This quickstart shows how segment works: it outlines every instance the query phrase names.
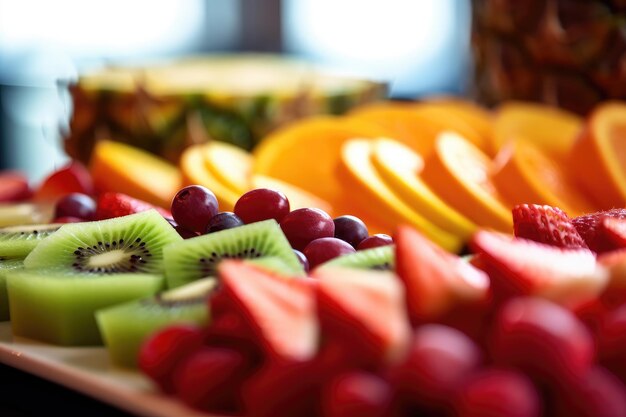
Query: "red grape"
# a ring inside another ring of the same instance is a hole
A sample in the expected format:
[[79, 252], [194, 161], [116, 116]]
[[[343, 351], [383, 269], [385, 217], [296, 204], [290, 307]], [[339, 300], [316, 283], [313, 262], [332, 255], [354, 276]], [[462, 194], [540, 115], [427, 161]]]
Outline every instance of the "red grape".
[[335, 227], [334, 237], [345, 241], [355, 248], [365, 239], [369, 236], [367, 227], [363, 221], [357, 217], [349, 215], [344, 215], [333, 219]]
[[211, 218], [217, 214], [218, 210], [218, 201], [214, 194], [208, 188], [198, 185], [191, 185], [179, 190], [172, 202], [171, 212], [177, 224], [184, 228], [194, 232], [203, 233], [205, 232], [207, 224]]
[[246, 224], [270, 219], [274, 219], [279, 223], [290, 211], [290, 204], [285, 194], [279, 191], [264, 188], [251, 190], [247, 192], [240, 197], [236, 203], [234, 209], [235, 214]]
[[220, 212], [211, 218], [207, 224], [206, 233], [210, 233], [233, 228], [238, 227], [244, 225], [244, 223], [238, 216], [231, 212]]
[[286, 215], [280, 223], [281, 228], [293, 248], [301, 251], [311, 242], [316, 239], [326, 237], [333, 237], [335, 229], [333, 220], [325, 211], [315, 208], [302, 208], [293, 211]]
[[50, 223], [74, 223], [83, 222], [86, 220], [84, 219], [70, 216], [67, 216], [63, 217], [56, 218]]
[[307, 272], [310, 270], [310, 265], [308, 260], [306, 256], [300, 251], [296, 249], [293, 249], [294, 254], [295, 253], [303, 267], [304, 271]]
[[198, 349], [202, 346], [204, 339], [204, 335], [201, 329], [197, 327], [188, 325], [172, 325], [161, 330], [150, 336], [142, 345], [140, 351], [138, 360], [139, 368], [149, 377], [160, 386], [163, 391], [168, 392], [173, 392], [172, 377], [175, 369], [179, 362]]
[[326, 237], [317, 239], [309, 243], [305, 248], [303, 252], [308, 260], [311, 269], [323, 263], [339, 256], [355, 252], [354, 248], [351, 245], [344, 241], [333, 237]]
[[93, 220], [96, 210], [96, 203], [90, 196], [79, 193], [72, 193], [63, 197], [56, 203], [54, 216], [55, 218], [72, 217], [88, 220]]
[[495, 369], [490, 369], [481, 372], [471, 377], [459, 392], [455, 404], [455, 417], [539, 417], [541, 413], [541, 401], [538, 393], [530, 380], [524, 375], [514, 371]]
[[394, 243], [392, 237], [386, 234], [375, 234], [368, 237], [361, 241], [357, 247], [357, 250], [361, 250], [390, 245]]
[[232, 414], [241, 412], [238, 398], [239, 388], [246, 374], [247, 366], [246, 360], [242, 354], [232, 349], [211, 347], [203, 347], [186, 358], [178, 365], [173, 377], [176, 394], [181, 400], [192, 407], [215, 412], [224, 412]]
[[336, 377], [322, 390], [322, 407], [324, 417], [386, 417], [390, 415], [392, 407], [393, 393], [390, 385], [379, 376], [360, 371], [353, 371]]
[[476, 371], [481, 362], [481, 355], [478, 346], [468, 337], [458, 330], [442, 325], [429, 324], [417, 328], [407, 358], [390, 371], [390, 376], [399, 393], [402, 400], [407, 404], [432, 411], [437, 411], [448, 408], [451, 404], [453, 394], [470, 375]]
[[589, 331], [569, 310], [544, 299], [527, 297], [514, 299], [506, 303], [497, 314], [495, 328], [492, 337], [492, 351], [494, 360], [499, 364], [516, 367], [538, 381], [551, 384], [579, 378], [586, 374], [594, 359], [594, 345]]
[[555, 399], [555, 411], [552, 415], [560, 417], [626, 417], [626, 387], [612, 374], [602, 367], [594, 367], [583, 378], [571, 385], [567, 384], [560, 386]]

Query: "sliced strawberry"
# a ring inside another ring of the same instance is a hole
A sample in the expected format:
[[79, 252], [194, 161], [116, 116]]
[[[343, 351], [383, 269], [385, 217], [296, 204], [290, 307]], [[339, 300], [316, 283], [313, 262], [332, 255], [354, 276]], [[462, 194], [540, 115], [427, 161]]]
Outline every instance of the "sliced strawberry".
[[0, 202], [8, 202], [21, 201], [30, 198], [32, 193], [27, 178], [21, 173], [13, 171], [7, 171], [0, 174]]
[[222, 261], [218, 268], [218, 275], [223, 286], [222, 290], [233, 311], [243, 318], [252, 331], [255, 341], [270, 358], [281, 361], [301, 361], [310, 359], [317, 353], [319, 340], [319, 327], [315, 305], [315, 295], [310, 286], [295, 279], [291, 280], [276, 276], [260, 268], [238, 261]]
[[81, 163], [77, 161], [71, 161], [71, 162], [55, 171], [46, 178], [37, 189], [35, 193], [35, 198], [39, 200], [45, 200], [52, 201], [71, 193], [80, 193], [90, 195], [94, 195], [94, 187], [91, 175], [85, 166]]
[[598, 263], [609, 270], [609, 282], [601, 297], [602, 302], [606, 305], [608, 309], [613, 309], [618, 307], [623, 304], [626, 304], [626, 248], [614, 251], [598, 256]]
[[600, 233], [604, 235], [608, 241], [612, 243], [615, 248], [618, 249], [626, 248], [626, 219], [617, 218], [605, 216], [601, 220], [599, 226]]
[[596, 263], [595, 255], [588, 249], [564, 249], [500, 233], [482, 230], [478, 232], [472, 237], [470, 245], [483, 259], [485, 269], [491, 280], [494, 297], [499, 300], [518, 295], [533, 295], [545, 297], [563, 305], [572, 306], [579, 305], [597, 296], [606, 286], [608, 279], [608, 271]]
[[327, 338], [341, 343], [345, 353], [353, 360], [357, 357], [361, 358], [365, 366], [376, 366], [395, 362], [402, 358], [408, 346], [411, 330], [406, 308], [404, 291], [401, 281], [392, 272], [359, 270], [337, 267], [316, 269], [312, 275], [319, 280], [318, 289], [318, 308], [323, 331]]
[[407, 226], [400, 226], [394, 238], [396, 243], [396, 271], [404, 283], [406, 290], [406, 299], [411, 319], [414, 324], [439, 318], [459, 304], [469, 304], [486, 300], [489, 292], [489, 278], [485, 273], [461, 258], [445, 251], [433, 243], [414, 228]]
[[626, 209], [621, 208], [617, 208], [606, 211], [599, 212], [577, 217], [572, 219], [572, 223], [589, 248], [598, 254], [616, 249], [615, 243], [604, 233], [604, 229], [601, 225], [604, 218], [626, 219]]
[[512, 211], [515, 236], [559, 247], [568, 248], [586, 248], [587, 246], [584, 241], [575, 228], [567, 214], [558, 208], [546, 205], [528, 204], [522, 204], [514, 207]]
[[107, 192], [101, 194], [97, 201], [96, 215], [95, 216], [96, 220], [100, 220], [124, 216], [144, 211], [151, 209], [155, 209], [160, 212], [163, 216], [171, 218], [171, 213], [168, 211], [141, 200], [129, 196], [121, 193]]

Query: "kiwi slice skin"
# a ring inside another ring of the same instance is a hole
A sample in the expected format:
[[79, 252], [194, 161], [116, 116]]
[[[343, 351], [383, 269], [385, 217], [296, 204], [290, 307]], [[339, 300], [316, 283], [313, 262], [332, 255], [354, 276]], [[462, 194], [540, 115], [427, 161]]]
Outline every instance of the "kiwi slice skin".
[[335, 258], [317, 267], [322, 268], [329, 266], [339, 266], [360, 269], [387, 270], [394, 270], [395, 266], [395, 245], [388, 245], [384, 246], [362, 250]]
[[217, 280], [211, 277], [198, 280], [184, 286], [153, 296], [102, 309], [96, 312], [96, 318], [100, 332], [107, 348], [112, 363], [118, 366], [128, 368], [136, 368], [140, 347], [147, 337], [159, 330], [171, 324], [189, 324], [202, 326], [207, 324], [209, 320], [209, 314], [207, 297], [217, 286]]
[[25, 259], [24, 264], [26, 268], [62, 268], [76, 272], [115, 273], [140, 272], [145, 273], [162, 273], [163, 267], [162, 249], [165, 245], [182, 241], [182, 239], [166, 220], [155, 210], [151, 210], [126, 216], [100, 221], [66, 224], [53, 234], [41, 241]]
[[53, 344], [78, 346], [101, 345], [102, 341], [95, 318], [95, 312], [99, 309], [158, 293], [164, 286], [164, 277], [160, 275], [139, 273], [115, 274], [78, 273], [65, 269], [25, 269], [6, 271], [7, 286], [12, 329], [15, 335], [34, 339]]
[[215, 276], [217, 264], [223, 259], [251, 259], [265, 257], [280, 257], [293, 275], [303, 275], [304, 271], [302, 266], [277, 222], [271, 219], [184, 240], [180, 243], [167, 245], [164, 249], [165, 271], [168, 288], [174, 288], [206, 276]]
[[6, 321], [10, 319], [9, 305], [6, 281], [6, 275], [7, 271], [23, 268], [23, 259], [9, 259], [0, 261], [0, 321]]
[[58, 230], [63, 224], [42, 224], [38, 225], [33, 225], [13, 226], [0, 228], [0, 258], [8, 259], [15, 258], [24, 258], [37, 246], [40, 241]]

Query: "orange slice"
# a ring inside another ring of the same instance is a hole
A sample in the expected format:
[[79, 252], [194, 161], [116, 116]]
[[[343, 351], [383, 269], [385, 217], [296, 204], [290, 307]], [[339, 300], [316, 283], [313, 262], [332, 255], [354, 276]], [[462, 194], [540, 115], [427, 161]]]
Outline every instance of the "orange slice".
[[351, 185], [349, 189], [356, 202], [362, 204], [370, 210], [378, 214], [378, 218], [391, 229], [395, 229], [399, 225], [405, 223], [412, 225], [421, 231], [433, 241], [449, 251], [457, 252], [463, 243], [459, 237], [441, 229], [415, 211], [402, 200], [396, 196], [377, 173], [370, 159], [372, 151], [372, 141], [365, 139], [354, 139], [345, 143], [341, 152], [342, 169], [341, 171]]
[[253, 175], [251, 178], [251, 188], [266, 188], [280, 191], [284, 193], [289, 200], [291, 210], [302, 208], [318, 208], [333, 216], [334, 212], [333, 207], [326, 201], [294, 185], [287, 183], [287, 182], [263, 175]]
[[371, 159], [374, 167], [385, 183], [394, 193], [411, 207], [439, 227], [463, 238], [467, 239], [476, 230], [477, 226], [438, 197], [421, 179], [419, 175], [423, 167], [422, 157], [396, 140], [381, 138], [373, 141]]
[[177, 191], [181, 188], [181, 175], [177, 167], [162, 159], [141, 149], [118, 142], [106, 140], [99, 140], [94, 148], [90, 163], [90, 170], [96, 188], [99, 192], [108, 191], [121, 192], [164, 208], [170, 208], [172, 200]]
[[378, 125], [388, 130], [389, 134], [380, 136], [390, 136], [402, 142], [415, 151], [423, 155], [429, 154], [432, 150], [434, 141], [440, 130], [439, 126], [421, 118], [416, 115], [410, 104], [397, 102], [382, 102], [359, 107], [349, 113], [348, 117], [360, 120], [364, 120]]
[[255, 162], [253, 168], [253, 173], [269, 176], [292, 184], [321, 198], [335, 207], [345, 198], [346, 190], [336, 177], [337, 168], [340, 164], [341, 147], [345, 141], [354, 137], [372, 137], [385, 136], [387, 132], [384, 128], [361, 120], [325, 116], [304, 119], [280, 129], [266, 137], [254, 151]]
[[501, 106], [497, 109], [494, 127], [493, 144], [493, 149], [499, 151], [506, 143], [516, 140], [530, 141], [549, 153], [561, 157], [568, 154], [582, 128], [583, 120], [578, 116], [565, 110], [541, 104], [511, 101]]
[[196, 184], [205, 186], [209, 189], [216, 195], [219, 205], [219, 211], [233, 211], [235, 205], [240, 195], [229, 188], [216, 178], [207, 167], [205, 161], [205, 154], [208, 144], [200, 144], [198, 145], [193, 145], [185, 149], [180, 158], [180, 165], [183, 176], [183, 183], [186, 185]]
[[586, 124], [582, 134], [572, 149], [569, 161], [576, 179], [603, 209], [626, 206], [626, 103], [614, 101], [600, 105], [593, 111]]
[[567, 170], [532, 143], [523, 141], [517, 141], [504, 147], [494, 162], [494, 170], [492, 174], [492, 180], [503, 197], [513, 205], [526, 203], [543, 204], [559, 207], [571, 216], [577, 216], [595, 211], [599, 209], [584, 197]]
[[450, 132], [446, 132], [439, 136], [436, 143], [435, 151], [426, 161], [422, 176], [425, 183], [441, 198], [451, 206], [462, 213], [479, 226], [488, 227], [508, 233], [512, 233], [512, 217], [510, 208], [499, 195], [489, 177], [492, 163], [488, 156], [475, 146], [457, 134]]
[[234, 192], [240, 195], [249, 190], [250, 186], [250, 176], [253, 163], [252, 155], [248, 152], [234, 145], [217, 141], [211, 141], [203, 149], [205, 165], [214, 177], [224, 185]]

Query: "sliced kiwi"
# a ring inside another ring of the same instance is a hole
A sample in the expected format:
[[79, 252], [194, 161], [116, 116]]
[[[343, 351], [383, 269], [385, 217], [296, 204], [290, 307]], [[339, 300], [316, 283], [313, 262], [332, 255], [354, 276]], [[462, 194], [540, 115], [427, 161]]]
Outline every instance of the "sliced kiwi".
[[23, 269], [6, 271], [6, 277], [12, 329], [15, 335], [61, 345], [101, 345], [102, 341], [95, 319], [95, 311], [110, 306], [152, 295], [162, 290], [164, 286], [164, 276], [144, 273], [125, 273], [111, 274], [76, 272], [69, 269]]
[[10, 319], [6, 281], [6, 272], [9, 271], [23, 268], [23, 259], [9, 259], [0, 261], [0, 321], [6, 321]]
[[192, 282], [181, 287], [164, 292], [157, 295], [99, 310], [96, 315], [98, 325], [111, 359], [113, 363], [119, 366], [133, 368], [137, 366], [137, 359], [140, 347], [144, 340], [152, 333], [170, 324], [179, 323], [187, 323], [200, 325], [207, 324], [209, 317], [207, 299], [209, 294], [217, 285], [217, 279], [210, 277]]
[[58, 230], [63, 224], [42, 224], [40, 225], [25, 225], [0, 228], [0, 258], [6, 259], [15, 258], [24, 258], [37, 246], [40, 241]]
[[328, 266], [340, 266], [359, 269], [390, 270], [393, 270], [395, 263], [395, 246], [393, 245], [383, 246], [362, 250], [335, 258], [319, 266], [318, 268], [322, 268]]
[[203, 277], [210, 276], [215, 276], [217, 264], [223, 259], [249, 259], [265, 257], [280, 257], [293, 275], [300, 275], [304, 273], [303, 268], [285, 236], [276, 221], [271, 219], [188, 239], [180, 243], [168, 245], [164, 249], [165, 272], [168, 286], [174, 288]]
[[24, 264], [26, 268], [64, 268], [75, 272], [96, 273], [127, 273], [131, 272], [154, 273], [162, 273], [163, 265], [162, 249], [165, 245], [182, 241], [181, 237], [157, 211], [153, 209], [144, 212], [106, 220], [63, 225], [58, 231], [41, 241], [25, 259]]

